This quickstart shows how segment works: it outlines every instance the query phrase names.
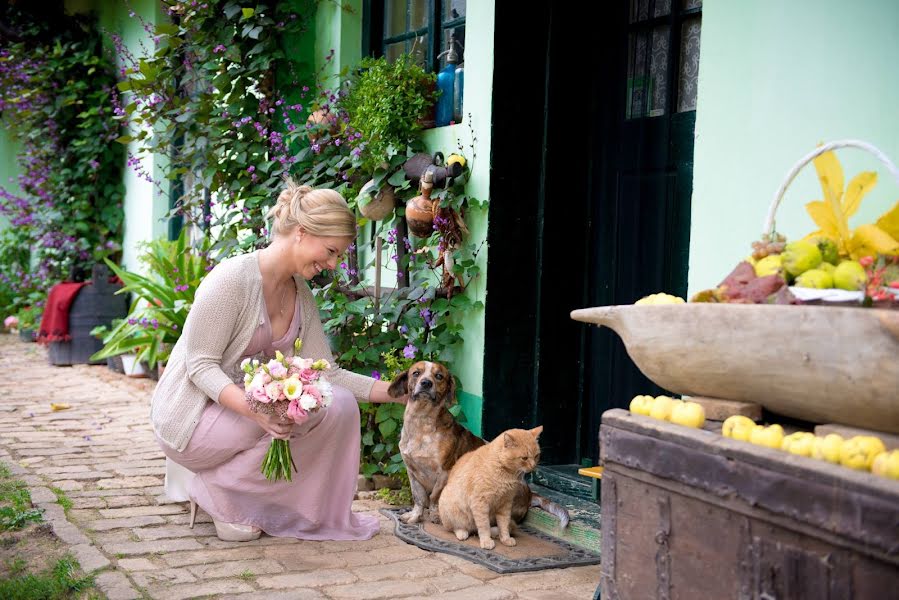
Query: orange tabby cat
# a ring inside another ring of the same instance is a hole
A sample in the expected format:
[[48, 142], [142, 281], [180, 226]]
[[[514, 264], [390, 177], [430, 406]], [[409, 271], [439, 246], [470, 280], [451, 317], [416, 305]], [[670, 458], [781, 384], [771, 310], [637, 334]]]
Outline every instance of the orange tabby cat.
[[523, 474], [533, 471], [539, 461], [540, 451], [537, 439], [544, 427], [540, 426], [531, 430], [511, 429], [502, 433], [491, 442], [462, 456], [453, 467], [439, 501], [439, 516], [444, 527], [455, 534], [459, 540], [466, 540], [472, 532], [477, 531], [482, 549], [493, 549], [495, 545], [490, 534], [490, 524], [495, 521], [499, 531], [500, 542], [508, 546], [516, 546], [516, 541], [510, 534], [510, 525], [513, 500], [519, 488]]

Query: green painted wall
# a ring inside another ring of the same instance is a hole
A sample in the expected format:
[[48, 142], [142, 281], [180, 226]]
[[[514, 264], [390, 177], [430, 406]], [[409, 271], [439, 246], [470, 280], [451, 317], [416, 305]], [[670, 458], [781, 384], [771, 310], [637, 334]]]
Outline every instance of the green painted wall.
[[[137, 258], [140, 253], [139, 243], [167, 236], [167, 223], [162, 220], [169, 207], [168, 181], [162, 171], [166, 158], [158, 155], [139, 155], [137, 143], [132, 141], [128, 146], [127, 154], [140, 156], [143, 169], [159, 184], [153, 184], [140, 177], [132, 167], [124, 170], [125, 198], [125, 231], [123, 243], [123, 266], [138, 271], [141, 267]], [[102, 26], [109, 31], [120, 33], [124, 43], [133, 55], [140, 56], [142, 52], [139, 42], [144, 41], [146, 46], [152, 47], [152, 42], [147, 43], [147, 35], [138, 19], [128, 15], [131, 9], [151, 26], [166, 20], [160, 3], [153, 0], [132, 0], [127, 4], [98, 1], [94, 3]]]
[[[865, 0], [850, 3], [839, 0], [758, 0], [751, 2], [708, 0], [704, 2], [697, 113], [689, 285], [691, 293], [716, 285], [750, 250], [750, 242], [760, 236], [770, 201], [792, 164], [822, 141], [853, 138], [871, 142], [895, 161], [899, 161], [899, 81], [895, 62], [899, 52], [899, 4], [893, 0]], [[879, 181], [849, 225], [870, 222], [899, 199], [899, 186], [872, 156], [857, 150], [838, 151], [848, 178], [861, 170], [879, 170]], [[813, 166], [807, 167], [792, 184], [777, 215], [778, 228], [792, 240], [816, 229], [804, 209], [805, 203], [822, 197]]]
[[[466, 37], [465, 91], [463, 111], [466, 116], [465, 122], [426, 131], [422, 139], [430, 152], [441, 150], [446, 155], [460, 150], [468, 160], [472, 172], [467, 192], [478, 199], [487, 199], [489, 194], [489, 172], [493, 66], [494, 0], [479, 0], [467, 2]], [[329, 74], [337, 74], [342, 66], [353, 66], [361, 59], [362, 11], [360, 0], [341, 3], [349, 9], [342, 10], [335, 3], [320, 2], [316, 38], [316, 60], [319, 67], [324, 65], [324, 58], [333, 47], [336, 55], [328, 69]], [[466, 417], [466, 425], [478, 435], [481, 430], [484, 335], [484, 313], [481, 309], [461, 316], [465, 332], [464, 345], [457, 358], [455, 370], [464, 391], [458, 395]], [[487, 211], [466, 213], [466, 220], [473, 240], [485, 240], [487, 231]], [[469, 285], [469, 294], [473, 300], [486, 303], [486, 279], [483, 275]], [[484, 244], [477, 257], [482, 273], [486, 273], [488, 248]]]
[[[21, 149], [19, 144], [11, 138], [4, 119], [0, 123], [0, 186], [13, 194], [21, 194], [21, 189], [18, 184], [18, 176], [21, 172], [17, 160], [17, 156]], [[8, 225], [8, 221], [5, 216], [0, 215], [0, 228], [4, 228]]]
[[[342, 67], [355, 66], [362, 58], [362, 25], [363, 13], [362, 0], [345, 0], [340, 2], [323, 1], [319, 0], [315, 23], [315, 60], [317, 71], [321, 70], [323, 76], [337, 77]], [[334, 58], [328, 63], [325, 59], [333, 48], [335, 53]]]

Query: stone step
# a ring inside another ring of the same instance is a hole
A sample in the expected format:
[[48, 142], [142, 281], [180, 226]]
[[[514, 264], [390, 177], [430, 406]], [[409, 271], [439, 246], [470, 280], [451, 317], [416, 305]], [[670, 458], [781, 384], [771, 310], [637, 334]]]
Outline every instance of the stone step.
[[568, 511], [571, 519], [568, 527], [564, 530], [560, 530], [559, 521], [555, 516], [537, 508], [531, 508], [526, 517], [524, 523], [542, 532], [598, 554], [600, 553], [601, 528], [600, 504], [551, 489], [532, 482], [529, 487], [536, 493], [565, 507]]

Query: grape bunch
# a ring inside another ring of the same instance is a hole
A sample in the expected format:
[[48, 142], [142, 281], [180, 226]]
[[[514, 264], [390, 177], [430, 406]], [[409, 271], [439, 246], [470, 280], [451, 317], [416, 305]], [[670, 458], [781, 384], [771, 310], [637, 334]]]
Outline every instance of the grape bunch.
[[771, 233], [773, 234], [763, 236], [762, 239], [752, 242], [752, 257], [759, 261], [768, 256], [782, 253], [786, 244], [786, 237], [778, 233]]

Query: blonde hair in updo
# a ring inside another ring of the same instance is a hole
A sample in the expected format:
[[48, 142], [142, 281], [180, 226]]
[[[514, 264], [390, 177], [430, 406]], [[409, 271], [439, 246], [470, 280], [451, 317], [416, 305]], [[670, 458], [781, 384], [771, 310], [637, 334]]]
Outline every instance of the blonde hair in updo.
[[298, 226], [308, 233], [318, 236], [356, 237], [356, 221], [354, 213], [350, 210], [344, 198], [336, 191], [329, 189], [315, 189], [306, 185], [299, 185], [289, 176], [285, 181], [285, 187], [279, 195], [275, 206], [270, 209], [266, 218], [271, 219], [273, 232], [277, 235], [288, 233]]

